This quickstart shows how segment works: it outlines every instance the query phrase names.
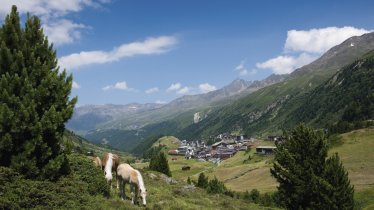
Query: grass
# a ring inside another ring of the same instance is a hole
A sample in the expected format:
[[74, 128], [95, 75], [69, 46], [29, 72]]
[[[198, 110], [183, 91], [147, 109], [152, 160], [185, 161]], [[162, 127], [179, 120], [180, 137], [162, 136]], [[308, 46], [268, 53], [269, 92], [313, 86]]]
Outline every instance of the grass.
[[329, 154], [338, 153], [341, 159], [346, 170], [348, 171], [351, 182], [355, 187], [355, 190], [359, 192], [374, 187], [374, 155], [373, 151], [374, 145], [374, 128], [366, 129], [356, 130], [342, 135], [342, 139], [343, 145], [335, 147], [330, 150]]
[[358, 206], [364, 210], [373, 210], [374, 208], [374, 187], [366, 189], [355, 193], [355, 199], [357, 202]]
[[175, 138], [177, 137], [171, 136], [165, 136], [161, 138], [156, 141], [152, 146], [153, 147], [159, 146], [160, 144], [165, 146], [166, 148], [166, 149], [170, 150], [172, 149], [176, 149], [178, 148], [180, 143], [179, 139]]

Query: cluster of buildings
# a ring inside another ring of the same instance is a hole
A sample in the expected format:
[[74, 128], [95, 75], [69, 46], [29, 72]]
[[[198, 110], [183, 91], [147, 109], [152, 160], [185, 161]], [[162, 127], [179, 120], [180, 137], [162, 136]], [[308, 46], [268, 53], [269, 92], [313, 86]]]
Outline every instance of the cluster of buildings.
[[183, 140], [178, 148], [174, 150], [170, 150], [168, 153], [171, 155], [181, 155], [188, 159], [194, 158], [203, 161], [210, 161], [218, 164], [222, 160], [229, 158], [235, 155], [239, 151], [246, 151], [249, 147], [253, 146], [254, 139], [250, 139], [245, 135], [236, 136], [233, 138], [228, 138], [221, 134], [217, 137], [221, 140], [209, 146], [205, 144], [205, 142], [198, 141], [188, 142], [185, 140]]

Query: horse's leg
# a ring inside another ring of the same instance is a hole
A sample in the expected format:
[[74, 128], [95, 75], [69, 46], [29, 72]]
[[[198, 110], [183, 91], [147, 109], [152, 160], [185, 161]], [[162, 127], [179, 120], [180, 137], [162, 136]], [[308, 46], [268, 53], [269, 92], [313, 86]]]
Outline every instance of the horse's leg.
[[[118, 192], [119, 197], [122, 199], [122, 194], [123, 196], [122, 189], [122, 185], [121, 185]], [[119, 179], [119, 177], [116, 178]]]
[[135, 191], [133, 184], [130, 184], [131, 194], [132, 204], [135, 204], [135, 195], [134, 191]]
[[123, 183], [122, 191], [123, 195], [122, 199], [126, 199], [125, 191], [126, 189], [125, 190], [126, 183], [123, 179], [121, 182], [122, 185]]
[[117, 171], [114, 173], [116, 173], [117, 181], [117, 189], [119, 189], [119, 181]]

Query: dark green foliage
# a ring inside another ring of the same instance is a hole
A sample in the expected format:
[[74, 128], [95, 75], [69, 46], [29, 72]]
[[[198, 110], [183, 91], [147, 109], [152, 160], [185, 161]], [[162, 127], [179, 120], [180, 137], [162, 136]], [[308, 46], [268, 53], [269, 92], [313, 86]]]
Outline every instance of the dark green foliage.
[[349, 177], [348, 179], [348, 174], [345, 170], [339, 157], [338, 154], [334, 154], [332, 157], [328, 158], [326, 162], [325, 177], [327, 182], [329, 182], [331, 188], [328, 193], [328, 197], [330, 202], [326, 205], [326, 208], [337, 210], [346, 209], [354, 209], [354, 201], [353, 197], [354, 193], [354, 189], [350, 182]]
[[312, 207], [314, 204], [322, 202], [321, 191], [326, 190], [326, 184], [323, 178], [323, 172], [325, 163], [325, 159], [327, 156], [327, 145], [322, 132], [317, 132], [303, 125], [299, 125], [292, 130], [290, 134], [286, 134], [288, 140], [283, 143], [277, 145], [277, 149], [275, 151], [275, 160], [271, 174], [276, 178], [279, 183], [278, 191], [282, 201], [283, 200], [287, 209], [304, 209]]
[[213, 194], [222, 194], [226, 192], [227, 190], [223, 182], [219, 181], [215, 176], [214, 179], [211, 180], [210, 179], [206, 188], [207, 192]]
[[298, 122], [302, 121], [307, 122], [312, 121], [314, 125], [325, 126], [338, 122], [335, 128], [338, 133], [349, 131], [355, 128], [353, 122], [365, 121], [374, 118], [374, 53], [370, 52], [362, 58], [348, 65], [343, 68], [323, 84], [315, 89], [306, 99], [302, 106], [296, 110], [295, 114], [289, 120], [297, 119]]
[[258, 203], [259, 201], [260, 196], [260, 192], [256, 189], [253, 189], [249, 194], [249, 199], [255, 203]]
[[324, 209], [331, 206], [338, 205], [345, 205], [340, 202], [351, 202], [336, 199], [333, 195], [338, 194], [340, 197], [342, 194], [338, 192], [344, 190], [348, 197], [353, 196], [353, 188], [349, 188], [349, 181], [347, 175], [342, 166], [340, 161], [336, 156], [326, 161], [327, 155], [327, 143], [323, 132], [314, 130], [304, 125], [299, 125], [292, 130], [287, 136], [287, 140], [283, 143], [278, 144], [275, 153], [275, 161], [270, 173], [275, 177], [279, 183], [277, 199], [288, 209]]
[[60, 175], [69, 173], [69, 167], [66, 157], [62, 152], [60, 146], [64, 129], [64, 123], [71, 117], [77, 98], [69, 100], [72, 83], [72, 77], [67, 75], [65, 70], [60, 73], [57, 64], [56, 53], [43, 33], [39, 19], [34, 16], [26, 18], [25, 28], [21, 28], [17, 9], [14, 5], [11, 12], [6, 18], [0, 32], [0, 96], [1, 100], [0, 107], [0, 166], [9, 166], [29, 178], [49, 179], [56, 180]]
[[168, 161], [166, 156], [163, 152], [159, 152], [161, 153], [156, 154], [151, 158], [149, 166], [150, 170], [158, 171], [159, 172], [163, 173], [168, 176], [171, 177], [172, 175], [169, 166]]
[[206, 177], [204, 173], [200, 173], [198, 179], [197, 185], [195, 186], [202, 188], [207, 188], [208, 184], [208, 177]]
[[75, 180], [77, 181], [81, 181], [85, 183], [87, 183], [87, 191], [92, 195], [98, 195], [109, 196], [109, 187], [105, 179], [104, 178], [103, 173], [100, 168], [95, 167], [91, 159], [88, 158], [84, 156], [73, 154], [68, 156], [69, 161], [70, 163], [70, 167], [72, 172], [70, 176]]
[[0, 209], [28, 209], [32, 208], [41, 209], [96, 209], [97, 202], [92, 196], [109, 196], [109, 186], [107, 185], [101, 170], [95, 167], [94, 166], [91, 160], [84, 156], [74, 155], [70, 155], [68, 158], [71, 165], [71, 172], [68, 176], [62, 177], [57, 182], [45, 181], [41, 181], [26, 179], [10, 168], [0, 167]]

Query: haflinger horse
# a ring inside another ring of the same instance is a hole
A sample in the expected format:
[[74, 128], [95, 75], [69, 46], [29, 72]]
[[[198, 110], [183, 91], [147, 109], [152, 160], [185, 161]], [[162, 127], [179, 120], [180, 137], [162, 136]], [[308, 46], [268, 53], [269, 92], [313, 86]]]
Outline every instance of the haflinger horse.
[[98, 167], [102, 169], [102, 162], [100, 158], [96, 156], [96, 158], [95, 156], [93, 161], [96, 167]]
[[[109, 184], [111, 189], [112, 189], [112, 187], [111, 183], [113, 178], [112, 171], [116, 171], [115, 172], [117, 176], [117, 169], [120, 162], [120, 159], [118, 155], [110, 153], [106, 153], [103, 158], [102, 161], [102, 167], [104, 170], [104, 174], [106, 179]], [[117, 190], [119, 187], [119, 183], [117, 179]]]
[[120, 196], [122, 200], [124, 199], [125, 195], [125, 184], [128, 183], [130, 184], [131, 194], [131, 199], [133, 204], [139, 203], [138, 202], [138, 197], [139, 193], [142, 199], [143, 205], [146, 206], [146, 196], [147, 192], [145, 188], [144, 183], [142, 176], [139, 171], [133, 168], [128, 164], [120, 164], [117, 169], [117, 180], [119, 180], [120, 184]]
[[95, 166], [101, 169], [102, 169], [102, 163], [100, 158], [96, 156], [95, 157], [89, 156], [89, 157], [93, 162]]

